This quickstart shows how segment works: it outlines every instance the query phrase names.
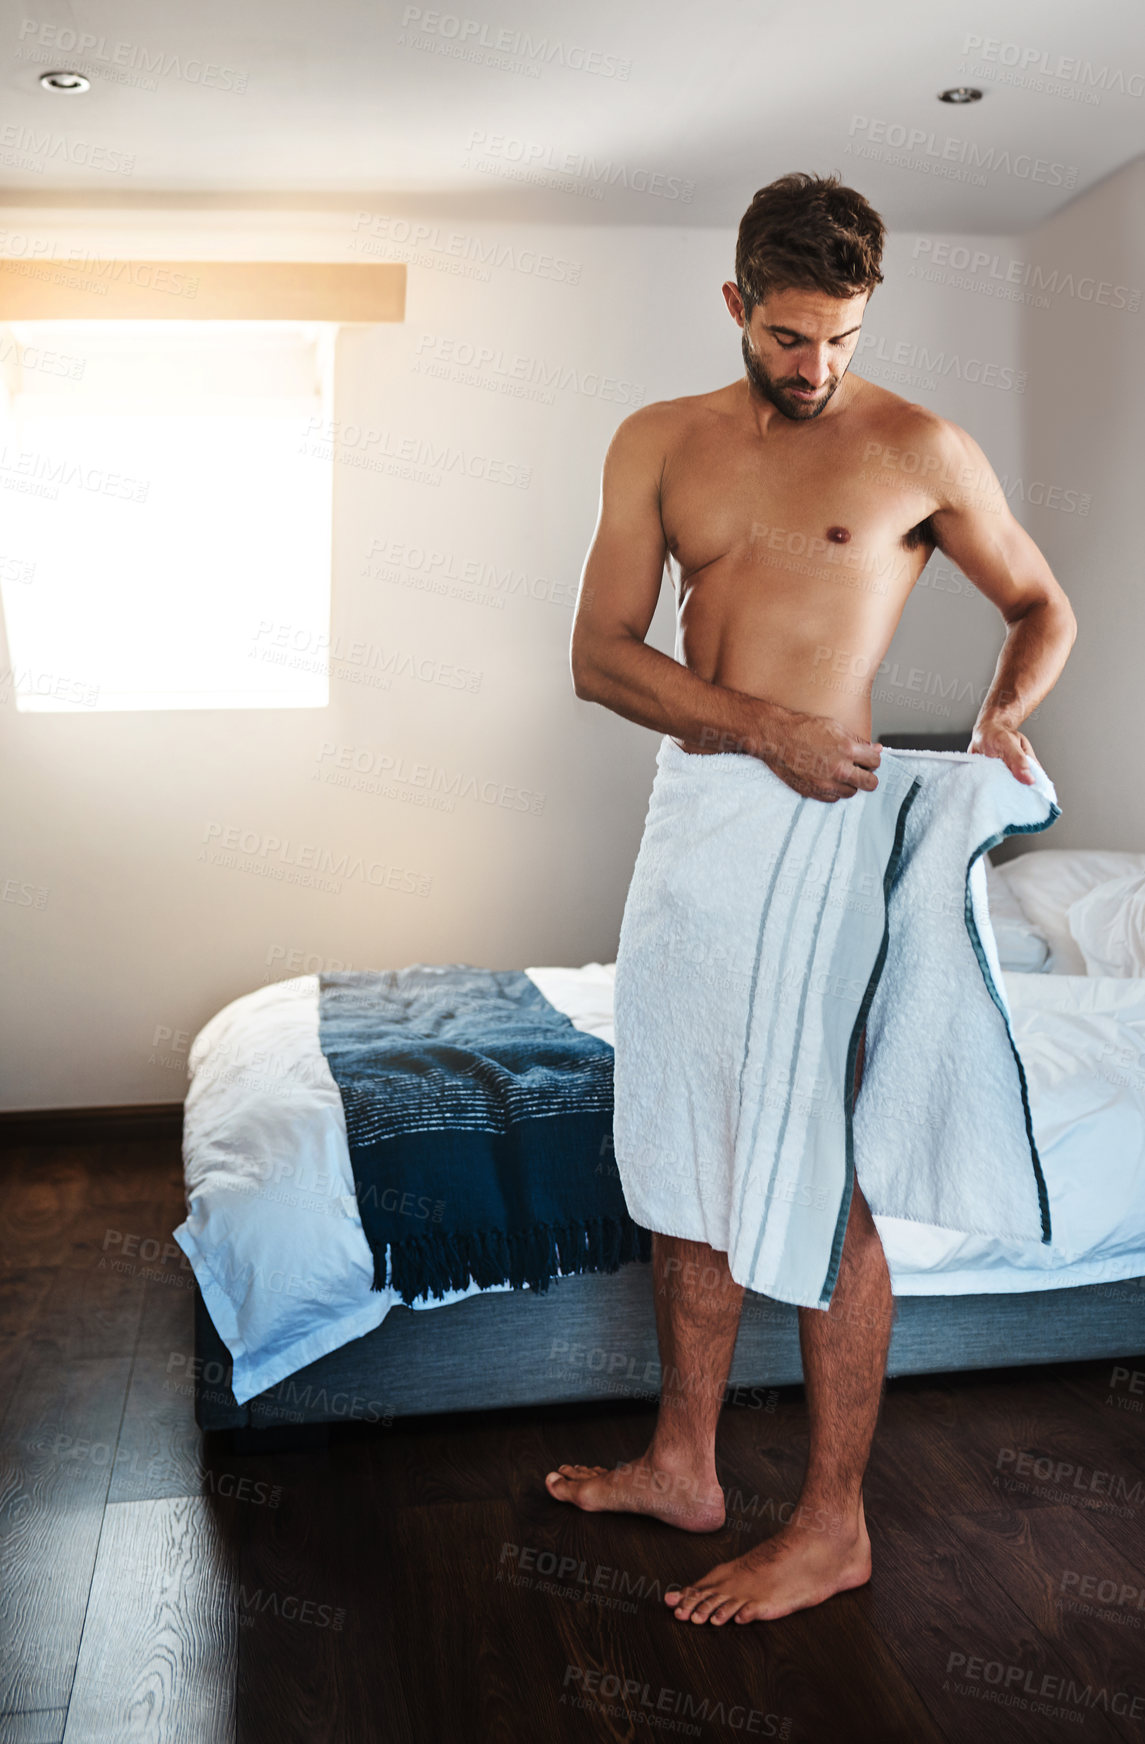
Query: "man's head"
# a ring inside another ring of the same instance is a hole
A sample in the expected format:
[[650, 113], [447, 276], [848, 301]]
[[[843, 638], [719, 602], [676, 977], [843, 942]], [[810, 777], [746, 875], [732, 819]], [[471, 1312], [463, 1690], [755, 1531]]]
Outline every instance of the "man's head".
[[851, 359], [870, 293], [883, 280], [880, 265], [886, 231], [880, 216], [858, 192], [842, 185], [837, 176], [819, 177], [797, 172], [781, 177], [756, 193], [740, 224], [735, 257], [736, 278], [722, 287], [730, 311], [743, 329], [742, 350], [748, 379], [753, 388], [791, 421], [807, 421], [820, 415], [834, 394]]

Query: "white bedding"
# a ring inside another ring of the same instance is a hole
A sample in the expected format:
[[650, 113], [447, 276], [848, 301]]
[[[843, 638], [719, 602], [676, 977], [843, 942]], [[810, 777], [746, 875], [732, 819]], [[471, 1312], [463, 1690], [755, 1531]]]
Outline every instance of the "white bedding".
[[[233, 1391], [240, 1403], [378, 1325], [399, 1297], [372, 1290], [373, 1260], [359, 1220], [340, 1096], [318, 1043], [318, 978], [305, 976], [261, 988], [226, 1005], [195, 1038], [188, 1060], [192, 1076], [185, 1108], [184, 1153], [189, 1215], [174, 1235], [190, 1260], [211, 1317], [234, 1359]], [[1050, 1197], [1054, 1245], [1009, 1243], [876, 1218], [897, 1295], [1009, 1292], [1109, 1282], [1145, 1275], [1145, 979], [1006, 971], [1005, 986], [1017, 1045], [1027, 1074], [1034, 1130]], [[578, 1026], [611, 1042], [613, 966], [591, 963], [580, 968], [527, 969], [543, 994]], [[472, 1289], [415, 1304], [431, 1309], [473, 1293]]]

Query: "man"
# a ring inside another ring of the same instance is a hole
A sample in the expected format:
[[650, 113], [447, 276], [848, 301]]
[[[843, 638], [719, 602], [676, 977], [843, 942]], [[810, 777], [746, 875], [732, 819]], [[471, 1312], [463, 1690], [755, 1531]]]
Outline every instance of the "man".
[[[862, 196], [831, 178], [791, 174], [758, 191], [742, 221], [725, 301], [741, 331], [745, 378], [712, 392], [651, 404], [620, 424], [605, 456], [599, 520], [583, 572], [570, 650], [575, 692], [661, 734], [677, 762], [715, 756], [711, 770], [757, 758], [811, 808], [862, 803], [878, 786], [881, 748], [871, 740], [871, 686], [915, 581], [937, 545], [998, 608], [1008, 627], [993, 679], [975, 724], [969, 750], [1002, 760], [1018, 782], [1032, 783], [1032, 748], [1019, 726], [1057, 681], [1077, 631], [1072, 609], [1039, 550], [1014, 519], [982, 450], [962, 429], [848, 372], [869, 298], [878, 282], [885, 226]], [[665, 1596], [677, 1619], [718, 1624], [776, 1618], [868, 1581], [871, 1564], [861, 1488], [882, 1394], [893, 1307], [888, 1270], [867, 1202], [855, 1183], [829, 1305], [798, 1309], [810, 1428], [808, 1468], [793, 1520], [763, 1544]], [[740, 1319], [743, 1290], [717, 1246], [653, 1230], [653, 1262], [663, 1381], [656, 1432], [642, 1457], [615, 1470], [566, 1464], [546, 1478], [551, 1496], [585, 1510], [650, 1514], [694, 1533], [719, 1530], [726, 1516], [714, 1458], [715, 1431]], [[679, 661], [644, 645], [667, 560], [677, 592]], [[728, 1161], [709, 1150], [696, 1165], [716, 1177]], [[854, 1091], [861, 1084], [865, 1030], [855, 1060]]]

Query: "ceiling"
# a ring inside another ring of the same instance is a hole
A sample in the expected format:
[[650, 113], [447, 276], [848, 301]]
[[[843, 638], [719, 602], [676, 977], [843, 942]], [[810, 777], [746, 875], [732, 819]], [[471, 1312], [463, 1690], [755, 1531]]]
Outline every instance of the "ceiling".
[[[836, 171], [867, 194], [892, 229], [1014, 233], [1029, 228], [1145, 150], [1145, 7], [1140, 0], [1104, 0], [1083, 10], [1065, 0], [970, 0], [780, 3], [574, 0], [559, 7], [526, 0], [462, 0], [455, 12], [369, 0], [162, 0], [43, 0], [10, 10], [0, 30], [5, 82], [0, 127], [0, 202], [9, 205], [323, 205], [570, 224], [735, 226], [753, 190], [787, 170]], [[92, 89], [76, 97], [42, 91], [39, 74], [59, 67], [87, 73]], [[970, 82], [986, 94], [966, 108], [937, 102], [938, 90]]]

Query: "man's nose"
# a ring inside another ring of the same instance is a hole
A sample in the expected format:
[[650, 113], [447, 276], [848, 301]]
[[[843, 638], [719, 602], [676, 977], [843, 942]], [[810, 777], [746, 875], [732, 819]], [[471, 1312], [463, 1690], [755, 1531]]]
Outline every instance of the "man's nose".
[[826, 350], [819, 352], [811, 350], [800, 357], [799, 373], [809, 386], [816, 387], [823, 386], [830, 377], [829, 359]]

